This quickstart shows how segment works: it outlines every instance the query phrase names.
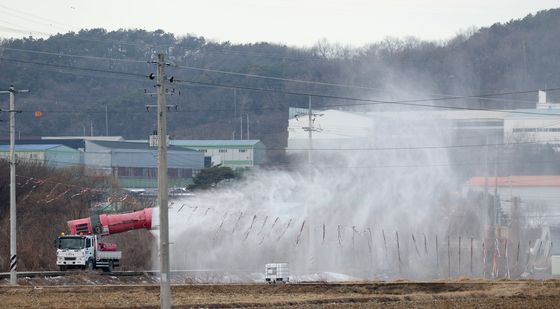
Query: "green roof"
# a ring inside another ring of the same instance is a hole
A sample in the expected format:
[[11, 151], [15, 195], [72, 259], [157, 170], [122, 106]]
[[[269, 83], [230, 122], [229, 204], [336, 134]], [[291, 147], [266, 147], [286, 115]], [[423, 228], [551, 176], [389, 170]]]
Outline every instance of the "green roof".
[[[124, 149], [145, 150], [157, 150], [157, 147], [153, 147], [149, 146], [148, 141], [144, 142], [116, 141], [100, 141], [94, 140], [96, 141], [87, 141], [106, 148], [117, 149]], [[172, 146], [167, 147], [168, 150], [173, 151], [192, 151], [182, 147]]]
[[259, 143], [263, 143], [258, 140], [172, 140], [171, 143], [173, 145], [187, 147], [253, 147]]

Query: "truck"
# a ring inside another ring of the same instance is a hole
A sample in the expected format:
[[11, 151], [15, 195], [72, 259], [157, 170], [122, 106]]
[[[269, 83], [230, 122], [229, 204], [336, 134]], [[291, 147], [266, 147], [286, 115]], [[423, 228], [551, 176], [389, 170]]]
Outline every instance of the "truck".
[[74, 268], [89, 270], [100, 269], [106, 272], [112, 272], [115, 267], [120, 266], [120, 261], [123, 253], [117, 250], [117, 244], [102, 241], [102, 237], [137, 229], [152, 229], [156, 228], [158, 220], [158, 208], [147, 208], [142, 210], [134, 212], [119, 214], [105, 214], [95, 215], [85, 218], [68, 221], [68, 225], [70, 232], [68, 235], [63, 234], [55, 240], [55, 244], [57, 256], [56, 263], [60, 270], [63, 271]]
[[97, 235], [62, 235], [56, 239], [57, 257], [57, 264], [62, 271], [73, 268], [78, 268], [92, 270], [96, 268], [100, 268], [107, 272], [112, 272], [114, 267], [120, 266], [120, 261], [122, 254], [120, 251], [109, 251], [103, 247], [103, 243], [99, 241]]

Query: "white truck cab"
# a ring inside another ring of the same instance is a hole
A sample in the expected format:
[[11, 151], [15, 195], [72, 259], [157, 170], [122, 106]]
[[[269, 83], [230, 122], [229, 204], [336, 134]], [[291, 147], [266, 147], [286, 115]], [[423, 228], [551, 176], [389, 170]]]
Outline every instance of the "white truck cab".
[[90, 270], [97, 268], [102, 268], [103, 271], [112, 272], [114, 267], [119, 266], [120, 260], [122, 255], [120, 251], [101, 251], [97, 236], [95, 235], [69, 235], [58, 237], [55, 242], [55, 245], [57, 249], [57, 264], [62, 272], [71, 268], [78, 268]]

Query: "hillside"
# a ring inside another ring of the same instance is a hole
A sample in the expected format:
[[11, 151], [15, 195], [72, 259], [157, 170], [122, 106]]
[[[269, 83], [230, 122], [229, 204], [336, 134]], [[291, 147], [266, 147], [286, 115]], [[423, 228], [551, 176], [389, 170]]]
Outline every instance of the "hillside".
[[[304, 49], [266, 43], [236, 44], [209, 41], [197, 36], [176, 37], [163, 31], [123, 30], [108, 32], [102, 29], [83, 30], [77, 33], [60, 34], [46, 39], [7, 39], [0, 42], [0, 88], [5, 89], [11, 84], [33, 91], [18, 98], [18, 108], [24, 111], [18, 118], [18, 132], [21, 136], [90, 134], [92, 126], [94, 134], [105, 135], [105, 106], [108, 110], [109, 134], [134, 139], [145, 138], [156, 127], [154, 111], [147, 112], [143, 105], [155, 103], [155, 97], [146, 96], [143, 90], [152, 91], [153, 83], [143, 76], [155, 71], [154, 66], [147, 63], [155, 52], [165, 52], [172, 65], [167, 72], [178, 80], [200, 82], [196, 84], [185, 82], [171, 85], [182, 95], [168, 97], [168, 104], [178, 104], [178, 111], [169, 113], [169, 133], [176, 138], [219, 139], [239, 138], [240, 116], [249, 115], [251, 138], [262, 139], [269, 148], [285, 147], [288, 106], [307, 106], [307, 96], [252, 90], [246, 88], [262, 88], [314, 94], [358, 97], [373, 99], [409, 99], [434, 97], [433, 93], [444, 94], [477, 94], [557, 87], [560, 83], [560, 64], [558, 53], [560, 46], [560, 9], [554, 9], [466, 34], [460, 34], [446, 42], [426, 42], [413, 39], [390, 39], [359, 48], [351, 49], [321, 41], [312, 48]], [[530, 103], [489, 102], [476, 100], [449, 100], [437, 104], [480, 107], [529, 107]], [[314, 106], [352, 104], [356, 102], [322, 98], [313, 98]], [[266, 79], [194, 69], [201, 68], [275, 77], [279, 79]], [[332, 84], [359, 85], [370, 89], [293, 82], [285, 79], [310, 80]], [[516, 99], [535, 100], [535, 93], [516, 95]], [[38, 119], [33, 117], [34, 110], [43, 110], [44, 116]], [[7, 136], [7, 125], [0, 125], [0, 136]], [[0, 107], [7, 107], [7, 98], [1, 98]], [[560, 99], [554, 92], [549, 92], [550, 99]], [[242, 86], [235, 91], [227, 85]], [[0, 115], [0, 119], [7, 120], [7, 115]], [[386, 104], [374, 108], [387, 108]]]

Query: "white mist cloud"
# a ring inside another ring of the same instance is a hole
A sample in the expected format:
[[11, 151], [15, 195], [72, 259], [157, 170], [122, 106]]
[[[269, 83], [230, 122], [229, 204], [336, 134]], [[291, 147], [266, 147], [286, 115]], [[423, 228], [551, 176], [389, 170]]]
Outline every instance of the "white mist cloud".
[[[370, 150], [314, 151], [312, 172], [304, 163], [297, 171], [264, 170], [251, 173], [240, 183], [199, 194], [194, 197], [175, 201], [170, 213], [171, 269], [211, 270], [224, 272], [259, 273], [267, 262], [288, 262], [293, 274], [306, 275], [329, 272], [340, 273], [357, 278], [374, 278], [397, 277], [396, 232], [400, 234], [401, 257], [409, 273], [400, 275], [414, 277], [431, 277], [436, 273], [428, 267], [411, 267], [415, 263], [426, 262], [413, 256], [417, 246], [423, 247], [424, 236], [432, 242], [436, 234], [443, 240], [447, 232], [449, 211], [439, 200], [456, 187], [445, 149], [396, 150]], [[448, 144], [447, 132], [433, 120], [419, 119], [393, 119], [375, 119], [375, 130], [366, 140], [362, 140], [348, 148], [407, 147]], [[386, 235], [386, 244], [383, 240], [382, 230]], [[328, 148], [328, 144], [322, 143], [321, 148]], [[417, 242], [414, 247], [412, 234]]]

